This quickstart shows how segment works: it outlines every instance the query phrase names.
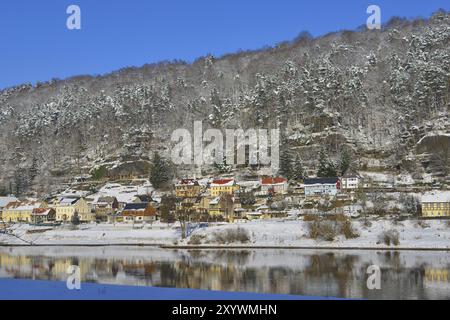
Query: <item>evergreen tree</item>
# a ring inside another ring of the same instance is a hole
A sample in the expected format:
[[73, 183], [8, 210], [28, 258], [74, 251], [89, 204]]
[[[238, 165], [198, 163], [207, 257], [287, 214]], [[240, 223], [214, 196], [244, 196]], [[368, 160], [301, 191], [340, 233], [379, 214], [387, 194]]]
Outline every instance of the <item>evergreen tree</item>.
[[281, 152], [280, 157], [280, 166], [279, 173], [290, 181], [293, 177], [292, 155], [289, 150], [285, 149]]
[[305, 177], [305, 173], [302, 162], [299, 156], [297, 154], [296, 159], [294, 164], [293, 173], [293, 177], [298, 180], [302, 179]]
[[231, 172], [231, 168], [232, 169], [230, 165], [227, 165], [226, 160], [226, 154], [225, 156], [224, 154], [222, 163], [215, 163], [214, 165], [217, 171], [221, 174], [227, 173]]
[[32, 183], [36, 177], [39, 173], [38, 159], [37, 158], [33, 156], [31, 168], [30, 166], [28, 173], [28, 180], [29, 184], [33, 184]]
[[79, 215], [77, 211], [76, 210], [73, 216], [72, 215], [71, 221], [72, 225], [76, 226], [80, 224], [80, 219]]
[[156, 152], [154, 155], [153, 160], [153, 164], [151, 168], [150, 177], [150, 182], [152, 183], [153, 187], [157, 189], [159, 188], [169, 181], [170, 177], [169, 171], [170, 171], [168, 166], [165, 160]]
[[342, 175], [346, 175], [345, 174], [348, 170], [350, 166], [351, 160], [350, 155], [347, 149], [344, 149], [342, 153], [341, 152], [340, 166], [340, 170]]
[[317, 175], [319, 177], [325, 177], [327, 176], [328, 164], [328, 157], [326, 152], [325, 149], [322, 149], [319, 154], [319, 163]]
[[333, 177], [337, 176], [337, 173], [336, 168], [333, 162], [329, 159], [328, 155], [325, 150], [326, 149], [322, 149], [319, 155], [319, 166], [317, 174], [318, 177]]

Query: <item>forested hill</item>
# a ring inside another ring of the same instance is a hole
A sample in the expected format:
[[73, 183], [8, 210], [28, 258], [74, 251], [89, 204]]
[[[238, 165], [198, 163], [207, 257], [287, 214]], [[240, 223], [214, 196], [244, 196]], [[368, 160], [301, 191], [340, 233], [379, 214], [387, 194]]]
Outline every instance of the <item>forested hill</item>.
[[341, 31], [315, 39], [303, 32], [294, 40], [256, 51], [241, 52], [217, 58], [212, 56], [200, 58], [191, 64], [180, 62], [166, 62], [135, 68], [128, 68], [103, 76], [80, 76], [65, 80], [54, 80], [33, 86], [27, 84], [0, 91], [0, 189], [9, 190], [10, 186], [21, 193], [29, 191], [47, 192], [76, 175], [89, 173], [93, 167], [103, 164], [110, 169], [128, 161], [147, 160], [155, 150], [167, 156], [171, 132], [177, 128], [191, 128], [194, 120], [203, 120], [204, 127], [233, 128], [281, 128], [283, 135], [283, 152], [302, 159], [305, 167], [314, 168], [320, 150], [324, 145], [332, 159], [338, 159], [344, 149], [350, 152], [355, 169], [407, 172], [419, 181], [430, 175], [438, 178], [449, 176], [450, 140], [449, 103], [450, 98], [450, 14], [441, 10], [427, 20], [392, 19], [382, 30]]

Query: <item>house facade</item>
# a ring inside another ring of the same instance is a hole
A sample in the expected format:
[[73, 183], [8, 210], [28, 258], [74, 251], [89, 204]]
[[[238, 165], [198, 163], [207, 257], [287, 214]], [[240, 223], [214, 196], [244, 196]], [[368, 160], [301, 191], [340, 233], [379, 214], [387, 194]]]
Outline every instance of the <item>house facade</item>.
[[434, 192], [426, 194], [422, 198], [422, 218], [450, 218], [450, 191], [445, 191], [443, 192]]
[[157, 215], [156, 209], [149, 203], [130, 203], [125, 206], [122, 213], [123, 222], [128, 223], [137, 223], [152, 222], [156, 221]]
[[350, 170], [341, 178], [342, 186], [342, 190], [347, 191], [353, 191], [358, 189], [362, 184], [362, 178], [357, 172], [351, 171]]
[[32, 212], [31, 217], [32, 215], [31, 222], [35, 224], [47, 223], [56, 221], [56, 211], [52, 208], [35, 208]]
[[239, 186], [236, 184], [234, 179], [214, 179], [210, 186], [210, 193], [212, 197], [217, 197], [222, 194], [226, 194], [233, 195], [235, 191], [239, 190]]
[[2, 218], [2, 214], [3, 210], [9, 203], [18, 201], [19, 200], [15, 197], [11, 196], [7, 197], [0, 197], [0, 221]]
[[80, 222], [91, 222], [95, 221], [95, 213], [92, 212], [91, 207], [88, 203], [84, 198], [66, 198], [58, 198], [49, 206], [55, 210], [56, 214], [56, 220], [59, 222], [71, 222], [75, 214], [77, 212]]
[[185, 198], [194, 198], [198, 196], [201, 191], [201, 187], [197, 180], [191, 179], [181, 179], [175, 186], [175, 191], [176, 197]]
[[339, 178], [315, 178], [313, 179], [305, 179], [304, 182], [305, 197], [318, 197], [326, 195], [329, 196], [336, 196], [341, 188], [341, 182]]
[[286, 194], [288, 190], [288, 183], [287, 179], [281, 177], [277, 177], [273, 178], [271, 177], [267, 177], [269, 178], [262, 178], [261, 181], [261, 194], [265, 195], [274, 194]]
[[31, 223], [32, 221], [32, 214], [34, 209], [41, 208], [47, 208], [47, 204], [44, 202], [32, 200], [22, 201], [11, 202], [3, 209], [2, 218], [4, 222], [20, 223], [18, 222]]
[[222, 217], [226, 219], [234, 219], [235, 200], [233, 196], [229, 194], [221, 194], [214, 198], [209, 201], [209, 215], [214, 218], [215, 217]]
[[106, 221], [108, 216], [109, 215], [113, 214], [115, 212], [119, 209], [119, 204], [116, 198], [114, 197], [101, 197], [97, 199], [97, 201], [93, 203], [93, 208], [95, 212], [96, 219], [99, 220]]

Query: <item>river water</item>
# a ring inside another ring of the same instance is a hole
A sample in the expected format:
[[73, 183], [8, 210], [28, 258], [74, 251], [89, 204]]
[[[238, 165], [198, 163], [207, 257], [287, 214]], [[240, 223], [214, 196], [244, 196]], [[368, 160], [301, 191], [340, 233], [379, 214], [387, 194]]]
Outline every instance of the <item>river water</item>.
[[[0, 278], [6, 278], [67, 281], [67, 268], [72, 265], [80, 266], [82, 282], [89, 282], [137, 286], [148, 286], [246, 292], [351, 298], [388, 299], [450, 299], [450, 254], [445, 252], [415, 251], [388, 252], [384, 251], [318, 250], [290, 250], [284, 249], [244, 250], [173, 250], [142, 247], [0, 247]], [[381, 290], [369, 290], [367, 282], [369, 275], [367, 271], [370, 266], [378, 266], [381, 272], [380, 277]]]

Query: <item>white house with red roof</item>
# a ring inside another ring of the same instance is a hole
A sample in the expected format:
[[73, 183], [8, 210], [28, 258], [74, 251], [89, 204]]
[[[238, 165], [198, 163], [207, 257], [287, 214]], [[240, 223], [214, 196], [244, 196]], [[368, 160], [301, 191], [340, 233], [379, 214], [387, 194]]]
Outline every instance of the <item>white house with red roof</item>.
[[288, 180], [282, 177], [265, 177], [261, 179], [261, 194], [265, 195], [274, 194], [286, 194], [288, 191]]

